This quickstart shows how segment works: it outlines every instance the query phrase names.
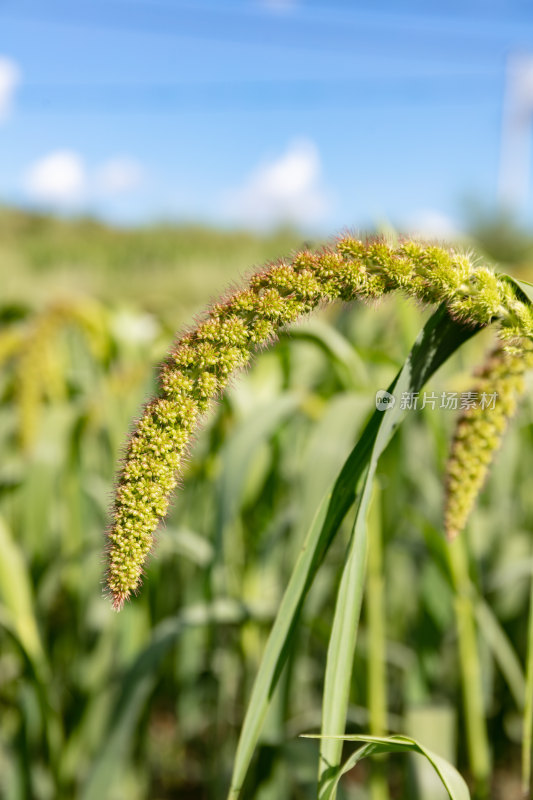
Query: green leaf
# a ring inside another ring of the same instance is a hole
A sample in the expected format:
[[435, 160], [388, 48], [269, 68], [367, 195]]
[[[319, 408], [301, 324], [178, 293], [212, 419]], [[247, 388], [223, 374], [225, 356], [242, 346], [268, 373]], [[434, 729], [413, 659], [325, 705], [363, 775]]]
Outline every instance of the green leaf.
[[301, 483], [300, 505], [293, 535], [298, 545], [294, 550], [295, 556], [299, 548], [299, 544], [307, 532], [313, 520], [316, 509], [317, 498], [322, 498], [330, 489], [370, 414], [371, 409], [369, 393], [363, 394], [351, 392], [345, 392], [330, 399], [321, 417], [314, 425], [303, 456], [304, 466], [301, 472]]
[[519, 287], [519, 288], [531, 303], [533, 303], [533, 284], [527, 281], [520, 280], [511, 276], [505, 276], [509, 279]]
[[140, 653], [122, 678], [119, 693], [110, 715], [110, 723], [100, 750], [95, 759], [91, 770], [83, 786], [80, 796], [82, 800], [98, 800], [109, 795], [109, 788], [117, 774], [124, 765], [136, 733], [139, 717], [149, 695], [155, 684], [161, 661], [186, 628], [216, 624], [238, 625], [243, 623], [249, 616], [248, 610], [240, 604], [226, 599], [219, 599], [208, 605], [201, 604], [184, 609], [177, 617], [166, 619], [157, 626], [148, 645]]
[[23, 655], [30, 679], [36, 690], [48, 750], [47, 755], [52, 770], [56, 769], [63, 742], [62, 722], [56, 708], [55, 698], [51, 686], [51, 669], [42, 644], [36, 612], [30, 572], [22, 551], [2, 518], [0, 517], [0, 617], [0, 625], [11, 637]]
[[[480, 632], [493, 655], [512, 694], [518, 709], [523, 709], [525, 694], [525, 676], [516, 652], [505, 631], [491, 607], [485, 601], [475, 585], [469, 582], [468, 587], [468, 592], [472, 599], [475, 614]], [[438, 566], [440, 573], [445, 579], [449, 586], [453, 590], [453, 580], [448, 567], [447, 544], [439, 531], [420, 515], [413, 515], [418, 521], [423, 533], [434, 564]], [[517, 570], [513, 569], [509, 575], [497, 576], [498, 580], [503, 582], [503, 586], [507, 583], [516, 583], [517, 579], [525, 574], [530, 574], [533, 564], [527, 565], [521, 560], [516, 566]]]
[[[369, 468], [365, 478], [364, 484], [357, 510], [345, 564], [338, 592], [333, 622], [329, 641], [322, 704], [322, 730], [324, 734], [344, 732], [349, 699], [354, 654], [365, 582], [367, 551], [367, 535], [366, 514], [372, 491], [373, 469]], [[331, 765], [340, 763], [342, 748], [342, 741], [328, 738], [321, 741], [319, 768], [320, 786], [324, 777], [328, 775]], [[319, 786], [319, 797], [323, 796]]]
[[[446, 789], [451, 800], [470, 800], [470, 793], [464, 780], [457, 770], [450, 763], [410, 737], [397, 735], [388, 737], [380, 737], [365, 735], [347, 735], [345, 736], [327, 738], [337, 738], [341, 741], [351, 741], [366, 742], [364, 746], [351, 755], [342, 766], [332, 769], [320, 794], [320, 800], [333, 800], [341, 777], [351, 769], [364, 758], [373, 755], [399, 752], [416, 753], [424, 756], [433, 767]], [[306, 735], [305, 738], [325, 738], [317, 735]]]
[[524, 709], [526, 690], [526, 683], [524, 673], [517, 654], [505, 631], [491, 607], [479, 596], [475, 602], [475, 613], [478, 624], [479, 630], [489, 647], [506, 681], [510, 691], [519, 710]]
[[[339, 588], [328, 650], [323, 701], [322, 733], [338, 735], [344, 733], [349, 697], [352, 669], [365, 577], [366, 547], [366, 514], [371, 494], [372, 484], [379, 458], [405, 413], [401, 403], [402, 395], [418, 392], [427, 379], [442, 362], [441, 348], [445, 354], [447, 346], [446, 335], [450, 333], [445, 317], [438, 311], [429, 321], [419, 337], [394, 383], [392, 393], [396, 401], [387, 411], [379, 412], [378, 429], [368, 457], [368, 469], [356, 514], [346, 559]], [[327, 738], [322, 742], [319, 772], [320, 777], [327, 775], [329, 768], [339, 765], [342, 749], [342, 742]]]
[[523, 718], [522, 764], [522, 789], [525, 798], [529, 795], [531, 786], [531, 776], [532, 768], [531, 764], [533, 737], [533, 579], [530, 583], [530, 591], [527, 634], [526, 675], [526, 689]]
[[296, 409], [301, 400], [297, 394], [285, 393], [281, 397], [272, 399], [268, 403], [254, 409], [227, 441], [222, 451], [220, 480], [218, 484], [218, 536], [221, 537], [225, 527], [235, 516], [239, 507], [243, 490], [253, 457], [262, 443], [270, 437], [284, 419]]
[[351, 344], [341, 333], [334, 328], [315, 319], [311, 319], [300, 327], [293, 328], [284, 334], [289, 340], [299, 340], [311, 342], [320, 348], [334, 364], [338, 369], [344, 384], [348, 387], [357, 387], [363, 385], [368, 385], [368, 371], [364, 361]]
[[36, 672], [48, 676], [45, 666], [45, 658], [36, 619], [31, 577], [21, 549], [12, 537], [4, 521], [0, 517], [0, 551], [3, 555], [0, 559], [0, 600], [8, 613], [12, 628], [28, 656], [34, 663]]
[[506, 273], [498, 274], [498, 277], [503, 279], [512, 285], [518, 290], [519, 295], [522, 295], [522, 298], [531, 303], [533, 303], [533, 284], [527, 281], [520, 280], [513, 276]]
[[[479, 329], [453, 322], [442, 305], [427, 322], [414, 345], [405, 365], [389, 388], [389, 392], [395, 394], [396, 402], [393, 408], [385, 412], [376, 409], [339, 474], [330, 493], [323, 499], [304, 542], [290, 579], [266, 645], [262, 661], [253, 686], [237, 748], [228, 800], [235, 800], [239, 797], [249, 765], [256, 747], [270, 702], [285, 661], [292, 632], [297, 623], [306, 594], [335, 534], [355, 499], [358, 483], [368, 464], [373, 474], [379, 456], [386, 446], [405, 413], [400, 408], [402, 391], [418, 391], [447, 358]], [[368, 496], [364, 493], [359, 507], [362, 514], [365, 510]]]

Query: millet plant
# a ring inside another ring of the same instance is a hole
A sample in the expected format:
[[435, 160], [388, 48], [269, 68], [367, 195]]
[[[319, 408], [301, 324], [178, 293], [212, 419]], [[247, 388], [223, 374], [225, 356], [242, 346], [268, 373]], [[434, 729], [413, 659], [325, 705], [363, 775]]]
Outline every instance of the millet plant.
[[[417, 339], [403, 367], [388, 390], [393, 399], [388, 411], [376, 410], [319, 509], [298, 558], [270, 634], [250, 698], [235, 759], [229, 798], [239, 798], [305, 597], [337, 531], [353, 504], [356, 509], [332, 622], [324, 682], [318, 797], [335, 798], [340, 776], [363, 756], [378, 752], [413, 751], [427, 756], [452, 799], [470, 797], [465, 782], [451, 766], [408, 737], [376, 735], [361, 737], [344, 736], [354, 653], [364, 586], [368, 545], [366, 520], [377, 462], [406, 411], [398, 399], [405, 393], [417, 393], [443, 362], [476, 332], [494, 324], [498, 343], [478, 373], [475, 389], [481, 397], [493, 394], [496, 403], [465, 407], [458, 421], [447, 468], [444, 528], [450, 540], [462, 532], [508, 422], [525, 387], [524, 374], [533, 364], [533, 287], [492, 270], [461, 251], [404, 240], [393, 246], [382, 239], [359, 240], [348, 235], [315, 252], [306, 250], [254, 273], [244, 286], [216, 302], [196, 325], [180, 337], [161, 368], [157, 396], [147, 403], [126, 447], [107, 537], [107, 587], [116, 610], [140, 587], [145, 562], [153, 548], [156, 529], [165, 516], [195, 429], [238, 370], [247, 367], [255, 352], [271, 344], [284, 328], [323, 304], [337, 300], [374, 302], [393, 292], [400, 292], [418, 302], [437, 307]], [[487, 736], [477, 703], [479, 687], [470, 685], [464, 702], [471, 770], [478, 797], [486, 796], [489, 764]], [[471, 610], [467, 596], [457, 609], [462, 669], [475, 677], [477, 658]], [[525, 712], [523, 774], [524, 786], [529, 788], [533, 687], [533, 668], [528, 663], [528, 704]], [[464, 559], [459, 538], [450, 547], [451, 570], [458, 588], [465, 587]], [[341, 766], [343, 739], [365, 740], [366, 745]]]

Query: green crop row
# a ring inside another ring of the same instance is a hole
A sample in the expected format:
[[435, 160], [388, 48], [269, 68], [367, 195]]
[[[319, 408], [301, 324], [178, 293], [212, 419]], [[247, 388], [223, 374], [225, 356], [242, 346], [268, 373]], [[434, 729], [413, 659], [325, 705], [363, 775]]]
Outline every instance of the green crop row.
[[[382, 308], [333, 307], [292, 328], [236, 380], [200, 429], [141, 592], [117, 616], [103, 594], [103, 544], [117, 463], [132, 422], [155, 387], [155, 368], [171, 344], [181, 281], [175, 278], [173, 296], [159, 307], [130, 284], [127, 306], [120, 295], [121, 273], [109, 265], [111, 292], [87, 294], [52, 291], [48, 303], [39, 291], [24, 304], [12, 294], [0, 307], [0, 740], [0, 796], [9, 800], [221, 799], [228, 792], [238, 739], [267, 640], [303, 541], [321, 501], [375, 409], [375, 391], [391, 384], [426, 317], [402, 300], [386, 301]], [[371, 545], [353, 673], [348, 682], [348, 733], [355, 735], [405, 734], [457, 765], [477, 795], [498, 798], [520, 796], [522, 727], [527, 698], [525, 671], [532, 566], [533, 496], [528, 486], [533, 467], [531, 402], [526, 398], [500, 453], [464, 538], [449, 546], [443, 535], [443, 482], [456, 413], [430, 407], [409, 413], [379, 461], [368, 523]], [[243, 790], [243, 797], [278, 800], [315, 797], [318, 744], [299, 735], [320, 731], [329, 635], [354, 516], [341, 527], [306, 598], [298, 627], [290, 631], [285, 659]], [[346, 800], [448, 797], [441, 780], [420, 756], [391, 755], [387, 761], [362, 761], [341, 780], [338, 797]], [[471, 389], [472, 370], [492, 343], [488, 332], [467, 343], [426, 386], [437, 393]], [[197, 293], [188, 295], [184, 318], [209, 298], [199, 276]], [[489, 745], [486, 755], [469, 738], [473, 715]], [[235, 273], [266, 256], [240, 252]], [[171, 270], [166, 266], [163, 290], [152, 273], [153, 293], [169, 291]], [[219, 282], [212, 295], [232, 276], [212, 266]], [[388, 749], [413, 749], [402, 739]], [[51, 255], [51, 273], [62, 272]]]

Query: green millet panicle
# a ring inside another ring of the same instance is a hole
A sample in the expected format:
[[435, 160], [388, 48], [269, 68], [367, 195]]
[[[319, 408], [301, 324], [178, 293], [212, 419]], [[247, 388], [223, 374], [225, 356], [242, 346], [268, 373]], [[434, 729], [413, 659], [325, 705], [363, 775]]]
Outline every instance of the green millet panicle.
[[445, 521], [445, 529], [448, 537], [453, 538], [463, 530], [485, 481], [492, 460], [501, 443], [509, 421], [515, 412], [519, 400], [525, 389], [524, 375], [527, 369], [533, 367], [533, 349], [529, 339], [511, 348], [505, 349], [501, 346], [493, 352], [479, 373], [475, 394], [480, 400], [464, 410], [458, 422], [447, 467]]
[[251, 277], [246, 287], [213, 306], [198, 327], [181, 338], [162, 367], [158, 396], [147, 405], [125, 452], [124, 465], [118, 480], [111, 524], [108, 533], [108, 587], [116, 609], [140, 586], [144, 563], [153, 545], [154, 530], [167, 511], [170, 496], [176, 484], [192, 431], [215, 397], [223, 391], [233, 373], [247, 365], [254, 351], [275, 338], [279, 330], [325, 302], [336, 300], [351, 301], [357, 298], [375, 300], [390, 292], [399, 291], [421, 301], [436, 304], [445, 302], [454, 318], [473, 325], [486, 325], [495, 320], [499, 320], [502, 337], [533, 336], [533, 316], [528, 305], [517, 298], [513, 289], [487, 268], [474, 265], [468, 256], [455, 251], [408, 241], [393, 247], [381, 240], [362, 241], [344, 236], [333, 246], [314, 252], [298, 252], [291, 259], [268, 266]]

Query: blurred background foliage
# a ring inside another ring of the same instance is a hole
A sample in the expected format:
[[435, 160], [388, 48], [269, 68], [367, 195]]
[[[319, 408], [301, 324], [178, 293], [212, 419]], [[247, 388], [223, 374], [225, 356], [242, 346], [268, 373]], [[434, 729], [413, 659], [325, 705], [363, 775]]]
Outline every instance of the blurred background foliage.
[[[379, 306], [332, 306], [290, 330], [230, 387], [199, 431], [182, 484], [151, 560], [142, 593], [117, 616], [102, 593], [104, 535], [116, 464], [130, 426], [155, 385], [157, 364], [165, 355], [179, 326], [185, 326], [218, 294], [256, 266], [303, 246], [302, 237], [290, 229], [263, 236], [190, 227], [118, 230], [89, 219], [66, 220], [4, 208], [0, 214], [1, 297], [0, 319], [0, 795], [7, 800], [223, 798], [243, 715], [268, 631], [305, 532], [322, 497], [373, 410], [375, 390], [386, 387], [400, 367], [427, 313], [395, 297]], [[427, 409], [410, 413], [381, 460], [379, 500], [372, 517], [373, 534], [384, 546], [371, 560], [369, 588], [356, 655], [348, 731], [370, 731], [379, 711], [368, 696], [376, 625], [385, 631], [386, 728], [415, 736], [468, 772], [455, 615], [458, 587], [450, 572], [442, 530], [443, 472], [455, 416], [451, 411]], [[476, 616], [483, 694], [493, 758], [493, 798], [518, 799], [527, 619], [532, 565], [533, 493], [532, 402], [528, 398], [515, 421], [466, 534], [470, 597]], [[309, 594], [244, 796], [270, 800], [315, 797], [317, 743], [297, 736], [319, 728], [323, 673], [337, 582], [345, 551], [347, 532], [335, 542]], [[463, 244], [486, 258], [500, 261], [525, 279], [533, 277], [533, 235], [481, 212], [472, 213], [471, 235]], [[345, 778], [340, 796], [349, 800], [407, 797], [437, 800], [441, 795], [417, 762], [394, 756], [387, 762], [388, 790], [369, 782], [364, 764]], [[438, 373], [428, 390], [461, 392], [472, 387], [472, 371], [492, 342], [489, 331], [476, 337]]]

